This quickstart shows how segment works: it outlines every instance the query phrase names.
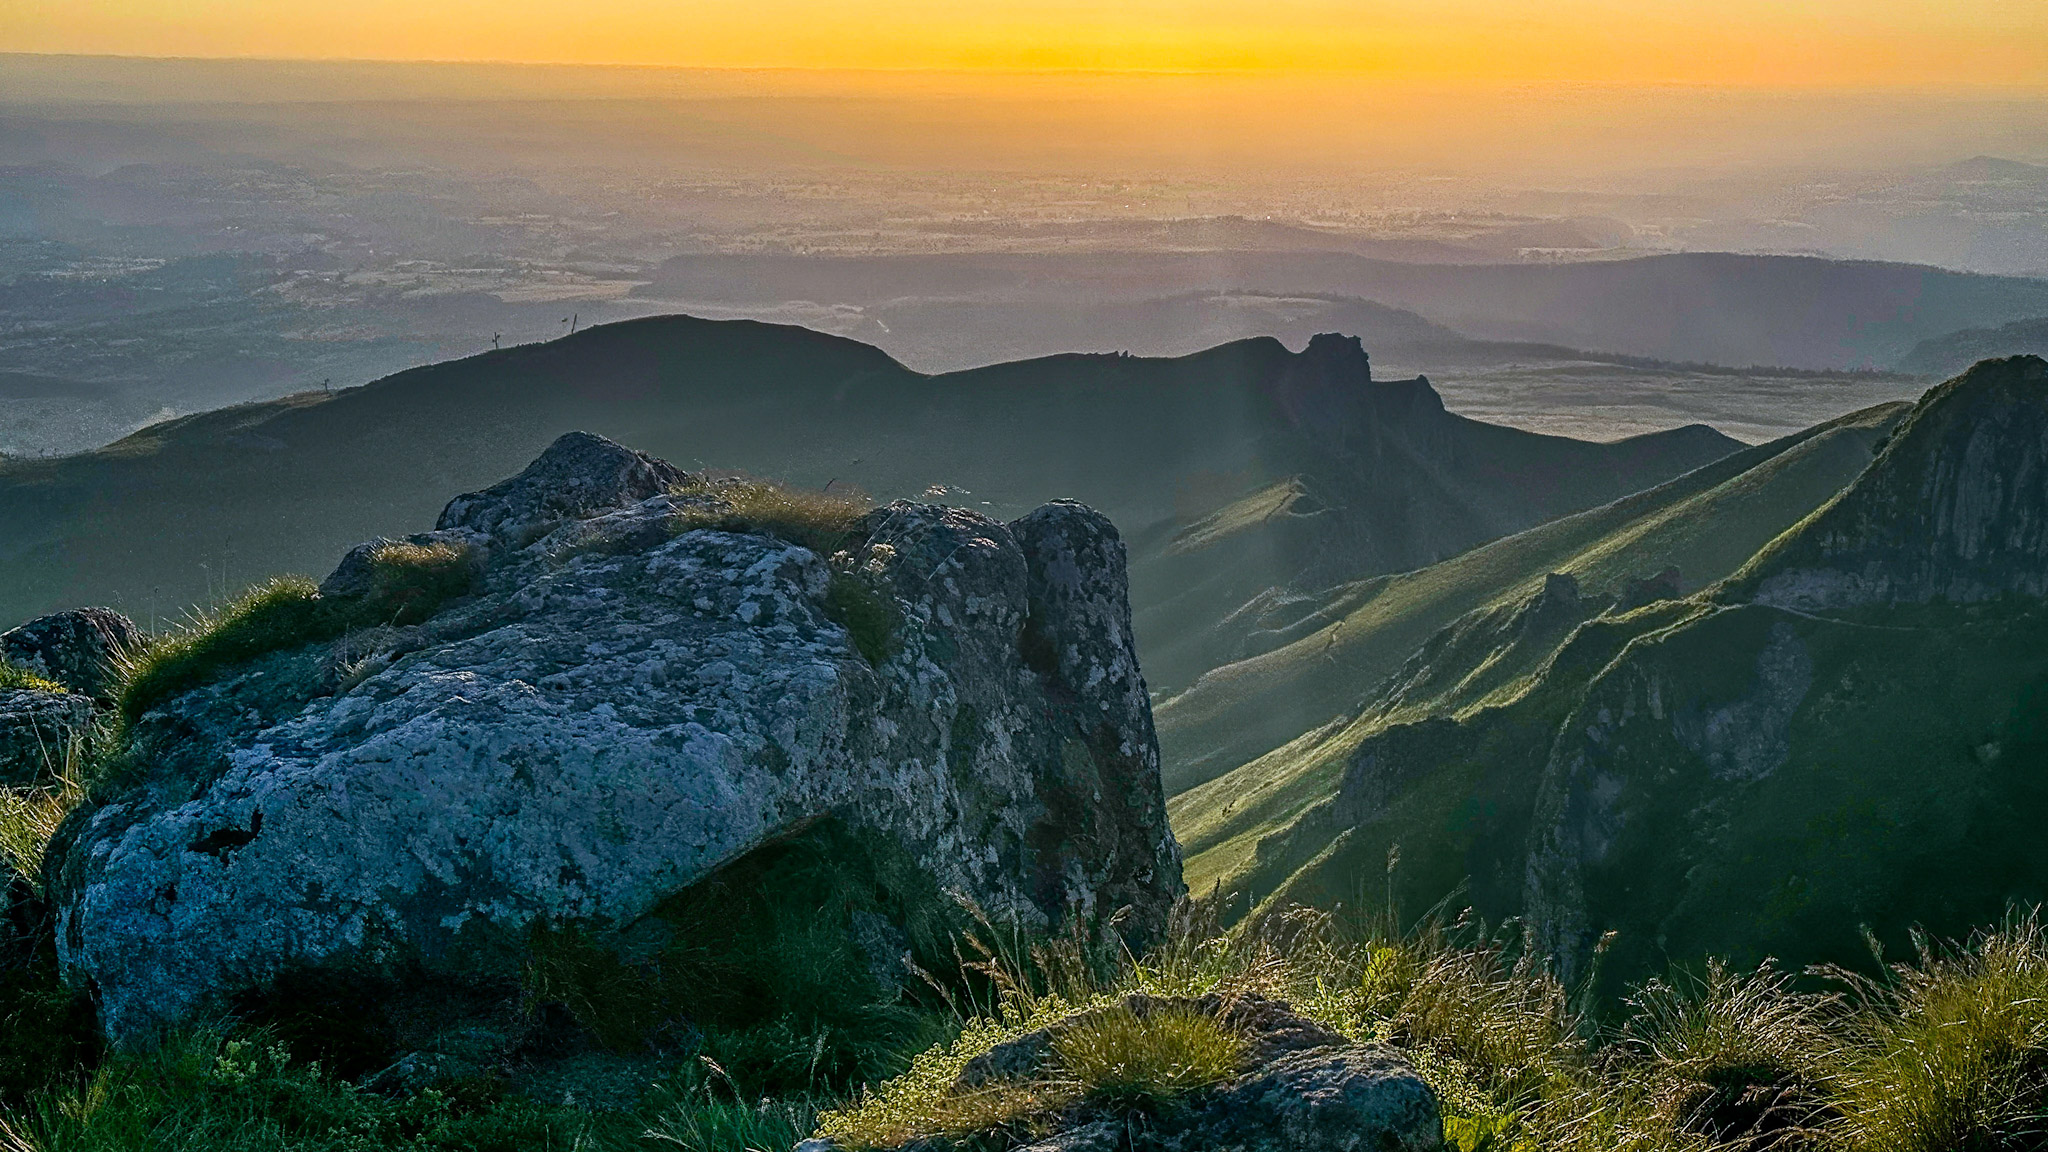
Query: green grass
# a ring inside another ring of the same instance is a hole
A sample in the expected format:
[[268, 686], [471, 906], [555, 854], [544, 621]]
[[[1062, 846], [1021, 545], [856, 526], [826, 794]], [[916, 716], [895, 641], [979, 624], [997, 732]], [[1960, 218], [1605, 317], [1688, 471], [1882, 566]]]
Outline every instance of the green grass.
[[361, 597], [324, 599], [313, 581], [303, 576], [276, 577], [250, 589], [217, 609], [195, 612], [181, 628], [155, 637], [119, 659], [116, 710], [121, 722], [130, 724], [163, 701], [216, 679], [228, 669], [273, 652], [333, 639], [360, 628], [418, 623], [474, 587], [478, 560], [470, 549], [449, 544], [417, 545], [392, 541], [371, 552], [372, 578], [369, 591]]
[[69, 691], [65, 686], [41, 676], [15, 663], [0, 659], [0, 691], [25, 690], [62, 693]]
[[274, 651], [339, 636], [347, 629], [347, 621], [327, 610], [313, 581], [304, 577], [279, 577], [258, 585], [216, 610], [195, 613], [182, 629], [156, 637], [122, 659], [115, 703], [120, 720], [131, 723], [163, 701], [213, 680], [229, 668]]
[[[261, 1032], [185, 1034], [147, 1055], [52, 1051], [45, 1038], [79, 1022], [8, 1011], [5, 1069], [24, 1071], [17, 1049], [41, 1043], [38, 1077], [0, 1081], [0, 1148], [10, 1152], [93, 1152], [120, 1149], [328, 1152], [548, 1149], [779, 1152], [815, 1132], [855, 1149], [887, 1149], [934, 1137], [974, 1152], [1015, 1147], [1083, 1116], [1159, 1112], [1245, 1071], [1245, 1039], [1186, 1003], [1205, 993], [1270, 995], [1355, 1040], [1388, 1043], [1405, 1051], [1441, 1098], [1449, 1147], [1457, 1152], [2009, 1152], [2041, 1148], [2048, 1087], [2048, 937], [2037, 912], [2023, 912], [1957, 946], [1929, 945], [1879, 978], [1824, 971], [1800, 979], [1769, 965], [1742, 972], [1717, 964], [1647, 984], [1622, 1003], [1594, 1004], [1522, 950], [1519, 933], [1433, 917], [1402, 933], [1383, 914], [1363, 921], [1295, 909], [1225, 933], [1199, 908], [1188, 909], [1160, 947], [1137, 957], [1097, 937], [1031, 941], [982, 927], [961, 940], [968, 981], [942, 980], [957, 1016], [954, 1033], [889, 1066], [835, 1074], [826, 1031], [789, 1024], [707, 1030], [628, 1112], [586, 1112], [523, 1098], [491, 1078], [390, 1097], [355, 1088]], [[1049, 1052], [1036, 1072], [959, 1087], [961, 1071], [998, 1043], [1048, 1028]], [[1131, 1009], [1131, 993], [1158, 998], [1146, 1012]]]
[[[1690, 589], [1724, 576], [1855, 477], [1869, 459], [1869, 447], [1903, 411], [1902, 405], [1853, 414], [1784, 440], [1753, 448], [1644, 492], [1507, 537], [1426, 568], [1368, 582], [1344, 617], [1281, 648], [1215, 670], [1156, 710], [1169, 793], [1181, 793], [1230, 772], [1338, 716], [1355, 716], [1358, 702], [1441, 630], [1468, 615], [1517, 606], [1541, 587], [1545, 572], [1572, 573], [1588, 596], [1613, 592], [1625, 578], [1677, 565]], [[1518, 654], [1516, 666], [1473, 679], [1467, 691], [1436, 695], [1415, 705], [1442, 711], [1469, 707], [1542, 660], [1536, 652]], [[1211, 802], [1180, 801], [1176, 818], [1212, 819]], [[1225, 786], [1213, 795], [1225, 797], [1242, 790]], [[1453, 686], [1465, 683], [1463, 674], [1446, 678]]]
[[1852, 980], [1862, 998], [1861, 1011], [1852, 1019], [1846, 1049], [1832, 1080], [1843, 1146], [1861, 1152], [2011, 1152], [2048, 1146], [2048, 933], [2037, 910], [2011, 916], [2001, 928], [1984, 932], [1961, 948], [1942, 949], [1923, 943], [1915, 963], [1896, 965], [1883, 981]]
[[1248, 1041], [1211, 1015], [1184, 1006], [1168, 1005], [1141, 1014], [1125, 1003], [1087, 1014], [1054, 1035], [1051, 1046], [1060, 1075], [1076, 1084], [1083, 1099], [1106, 1103], [1158, 1107], [1189, 1093], [1223, 1083], [1245, 1070], [1249, 1052]]

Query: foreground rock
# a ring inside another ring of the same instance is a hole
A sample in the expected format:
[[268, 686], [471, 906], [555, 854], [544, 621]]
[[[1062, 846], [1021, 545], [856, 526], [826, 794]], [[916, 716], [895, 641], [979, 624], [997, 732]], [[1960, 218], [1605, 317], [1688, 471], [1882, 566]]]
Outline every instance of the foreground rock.
[[[961, 510], [899, 502], [865, 516], [833, 557], [764, 533], [690, 527], [717, 520], [718, 496], [665, 494], [675, 470], [597, 437], [566, 436], [515, 481], [452, 502], [439, 530], [400, 543], [415, 556], [460, 556], [480, 566], [473, 589], [415, 626], [374, 628], [260, 657], [144, 716], [133, 738], [147, 768], [131, 790], [69, 824], [53, 850], [60, 957], [69, 982], [96, 995], [107, 1034], [129, 1044], [203, 1013], [252, 1004], [276, 986], [354, 987], [396, 1047], [425, 1048], [518, 1000], [540, 942], [565, 931], [657, 980], [679, 928], [666, 903], [760, 851], [825, 830], [861, 850], [872, 906], [841, 927], [872, 946], [878, 975], [889, 970], [917, 927], [949, 913], [948, 891], [1028, 927], [1122, 912], [1125, 930], [1143, 937], [1181, 893], [1178, 851], [1166, 824], [1149, 705], [1131, 646], [1122, 545], [1106, 519], [1074, 503], [1051, 504], [1007, 526]], [[372, 595], [378, 546], [352, 555], [326, 584], [326, 600]]]

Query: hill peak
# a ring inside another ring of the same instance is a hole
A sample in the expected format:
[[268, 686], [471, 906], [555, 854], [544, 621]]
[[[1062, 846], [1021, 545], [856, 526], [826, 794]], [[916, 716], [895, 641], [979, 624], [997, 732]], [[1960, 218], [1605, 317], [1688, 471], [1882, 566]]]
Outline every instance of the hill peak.
[[1824, 509], [1760, 554], [1732, 584], [1757, 603], [1808, 611], [1891, 602], [1980, 601], [2011, 593], [2048, 596], [2048, 451], [2048, 361], [2030, 355], [1983, 361], [1926, 394], [1860, 477]]

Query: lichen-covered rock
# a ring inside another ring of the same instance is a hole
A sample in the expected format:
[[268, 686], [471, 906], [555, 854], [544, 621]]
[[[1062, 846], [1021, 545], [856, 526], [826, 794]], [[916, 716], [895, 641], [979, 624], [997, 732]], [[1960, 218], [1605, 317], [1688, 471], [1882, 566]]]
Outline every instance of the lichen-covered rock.
[[443, 531], [464, 529], [505, 542], [519, 544], [559, 522], [623, 507], [660, 494], [685, 479], [685, 474], [671, 464], [590, 433], [572, 432], [560, 437], [547, 451], [518, 475], [482, 491], [458, 496], [445, 508], [435, 527]]
[[0, 691], [0, 785], [23, 785], [36, 783], [63, 769], [71, 743], [87, 731], [95, 712], [91, 699], [76, 693], [20, 689]]
[[36, 619], [0, 634], [0, 658], [85, 696], [105, 699], [112, 689], [116, 656], [139, 643], [141, 634], [127, 617], [108, 608], [94, 607], [56, 613]]
[[853, 525], [846, 550], [831, 558], [765, 533], [689, 528], [694, 497], [667, 492], [675, 470], [592, 436], [565, 437], [515, 480], [451, 504], [440, 530], [487, 533], [489, 563], [473, 593], [418, 626], [382, 628], [262, 658], [143, 717], [132, 737], [148, 768], [132, 790], [73, 820], [54, 848], [60, 957], [69, 981], [96, 994], [107, 1033], [126, 1043], [309, 970], [369, 980], [516, 992], [534, 932], [568, 926], [624, 953], [649, 936], [663, 902], [759, 848], [826, 824], [899, 860], [920, 893], [962, 892], [991, 915], [1034, 925], [1119, 911], [1137, 936], [1155, 930], [1181, 891], [1178, 850], [1166, 825], [1150, 714], [1130, 643], [1122, 546], [1107, 520], [1075, 504], [1051, 505], [1010, 527], [962, 510], [897, 502]]

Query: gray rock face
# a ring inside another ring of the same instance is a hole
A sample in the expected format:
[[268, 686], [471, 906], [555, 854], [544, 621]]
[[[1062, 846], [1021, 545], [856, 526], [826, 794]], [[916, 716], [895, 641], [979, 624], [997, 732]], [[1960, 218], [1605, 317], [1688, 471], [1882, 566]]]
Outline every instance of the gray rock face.
[[111, 689], [114, 659], [118, 653], [139, 643], [142, 635], [125, 616], [110, 609], [94, 607], [56, 613], [33, 620], [0, 635], [0, 657], [85, 696], [104, 699]]
[[63, 768], [71, 739], [87, 730], [95, 711], [91, 700], [81, 694], [24, 690], [0, 690], [0, 785], [24, 785], [36, 783]]
[[[306, 969], [516, 989], [521, 955], [535, 926], [578, 925], [602, 942], [631, 938], [664, 900], [756, 849], [824, 821], [898, 852], [932, 891], [958, 890], [992, 914], [1035, 925], [1126, 908], [1136, 935], [1155, 929], [1181, 891], [1178, 849], [1167, 827], [1148, 702], [1131, 647], [1122, 546], [1108, 521], [1077, 504], [1050, 505], [1009, 527], [965, 511], [899, 502], [869, 514], [833, 558], [766, 534], [690, 529], [678, 516], [715, 497], [665, 494], [677, 471], [595, 437], [566, 436], [517, 479], [451, 503], [440, 531], [482, 534], [490, 559], [477, 592], [415, 627], [378, 629], [264, 658], [145, 717], [134, 738], [151, 753], [148, 777], [60, 836], [55, 884], [60, 959], [70, 982], [95, 989], [108, 1035], [126, 1043]], [[885, 643], [872, 665], [841, 618]]]
[[1926, 394], [1864, 475], [1778, 551], [1765, 553], [1742, 586], [1756, 603], [1809, 611], [1825, 611], [1875, 603], [1986, 600], [2003, 595], [2048, 596], [2048, 363], [2032, 355], [1982, 363]]

